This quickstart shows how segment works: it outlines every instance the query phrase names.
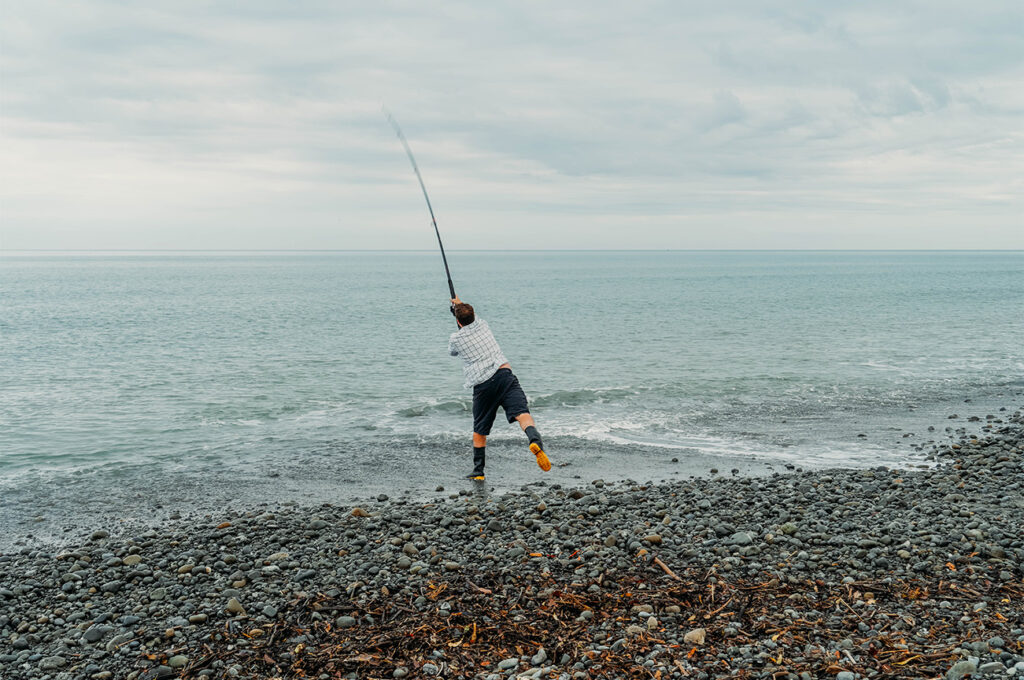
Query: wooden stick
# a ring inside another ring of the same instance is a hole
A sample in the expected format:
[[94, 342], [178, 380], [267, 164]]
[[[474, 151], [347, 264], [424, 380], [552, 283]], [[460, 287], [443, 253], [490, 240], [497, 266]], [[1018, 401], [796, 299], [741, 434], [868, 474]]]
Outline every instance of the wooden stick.
[[475, 584], [471, 581], [467, 581], [467, 583], [478, 592], [483, 594], [488, 595], [494, 594], [492, 590], [480, 587]]
[[658, 557], [654, 557], [653, 562], [663, 570], [667, 575], [673, 579], [679, 581], [683, 580], [678, 576], [662, 561]]

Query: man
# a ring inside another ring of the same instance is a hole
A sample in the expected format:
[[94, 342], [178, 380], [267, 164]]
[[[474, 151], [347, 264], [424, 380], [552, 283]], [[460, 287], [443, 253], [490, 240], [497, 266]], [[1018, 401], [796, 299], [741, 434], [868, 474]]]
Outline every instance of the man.
[[529, 448], [543, 471], [550, 471], [551, 464], [543, 449], [542, 441], [528, 408], [526, 396], [486, 322], [476, 318], [473, 307], [463, 302], [457, 296], [450, 302], [460, 330], [450, 335], [449, 354], [461, 357], [464, 363], [465, 388], [473, 388], [473, 426], [474, 470], [467, 478], [484, 481], [485, 445], [499, 406], [503, 408], [509, 423], [518, 422], [529, 439]]

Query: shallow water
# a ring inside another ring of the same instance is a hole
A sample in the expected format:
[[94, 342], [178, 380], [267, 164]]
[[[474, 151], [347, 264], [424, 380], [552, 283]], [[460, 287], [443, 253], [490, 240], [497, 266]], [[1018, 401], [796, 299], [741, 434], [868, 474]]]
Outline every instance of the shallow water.
[[[444, 351], [453, 326], [440, 259], [434, 251], [360, 253], [6, 254], [0, 257], [0, 523], [22, 523], [35, 514], [131, 512], [131, 499], [162, 506], [161, 496], [197, 503], [269, 496], [315, 501], [345, 498], [379, 489], [420, 491], [456, 480], [469, 464], [470, 394], [461, 387], [461, 366]], [[920, 464], [914, 445], [943, 434], [940, 428], [1020, 404], [1024, 383], [1024, 252], [452, 252], [449, 257], [457, 289], [488, 320], [526, 390], [555, 463], [551, 481], [573, 481], [573, 476], [654, 478], [706, 468], [789, 463], [812, 467]], [[491, 481], [512, 486], [538, 477], [517, 430], [498, 420], [489, 450]]]

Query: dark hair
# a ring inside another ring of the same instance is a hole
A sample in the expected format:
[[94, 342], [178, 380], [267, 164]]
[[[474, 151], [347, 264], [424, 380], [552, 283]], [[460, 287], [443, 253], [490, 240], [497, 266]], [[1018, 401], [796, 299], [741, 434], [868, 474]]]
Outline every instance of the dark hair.
[[466, 303], [459, 303], [454, 306], [455, 315], [458, 321], [463, 327], [473, 323], [475, 320], [475, 315], [473, 307]]

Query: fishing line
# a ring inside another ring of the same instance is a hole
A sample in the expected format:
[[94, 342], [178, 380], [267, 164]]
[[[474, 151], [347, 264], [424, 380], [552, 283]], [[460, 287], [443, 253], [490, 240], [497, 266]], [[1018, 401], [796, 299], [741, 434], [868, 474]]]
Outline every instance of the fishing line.
[[[419, 169], [410, 147], [395, 118], [385, 109], [383, 112], [399, 138], [411, 163], [424, 195], [435, 231], [440, 249], [446, 273], [451, 298], [454, 299], [456, 295], [439, 231], [430, 200]], [[452, 312], [454, 315], [454, 307], [452, 307]]]

